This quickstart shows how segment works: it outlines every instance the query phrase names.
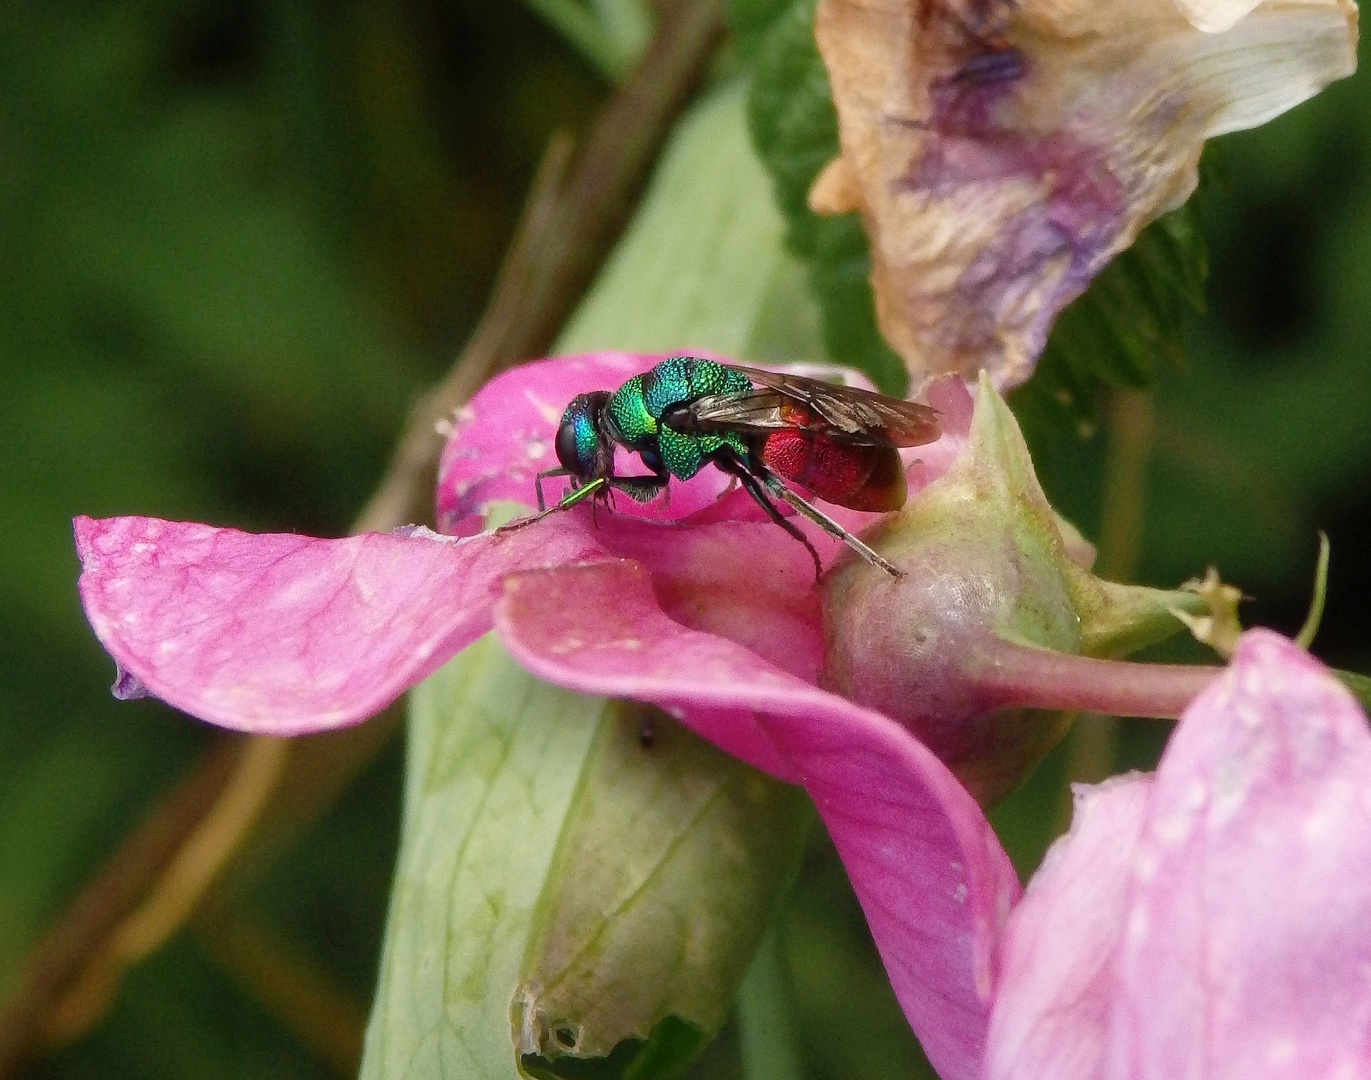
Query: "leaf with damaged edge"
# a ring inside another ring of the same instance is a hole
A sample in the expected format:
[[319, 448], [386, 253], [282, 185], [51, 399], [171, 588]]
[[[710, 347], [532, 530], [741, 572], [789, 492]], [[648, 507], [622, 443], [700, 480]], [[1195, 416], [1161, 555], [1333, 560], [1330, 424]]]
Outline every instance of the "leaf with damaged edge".
[[[653, 708], [622, 703], [599, 730], [557, 848], [521, 972], [512, 1019], [526, 1071], [569, 1078], [587, 1075], [639, 1080], [675, 1075], [722, 1025], [777, 900], [792, 879], [811, 816], [804, 793], [771, 780], [726, 755]], [[587, 1058], [597, 1062], [596, 1072], [586, 1074]]]
[[403, 1076], [509, 1078], [517, 1076], [509, 1029], [509, 1006], [533, 917], [552, 860], [561, 823], [572, 801], [606, 703], [538, 682], [513, 663], [493, 637], [487, 635], [413, 691], [401, 848], [387, 925], [379, 985], [368, 1029], [361, 1075], [364, 1080], [398, 1080]]

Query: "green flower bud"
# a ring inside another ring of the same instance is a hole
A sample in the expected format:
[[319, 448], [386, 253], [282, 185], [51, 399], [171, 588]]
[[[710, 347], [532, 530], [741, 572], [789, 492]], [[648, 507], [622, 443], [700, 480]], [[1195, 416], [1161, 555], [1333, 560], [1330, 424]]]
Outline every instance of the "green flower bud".
[[1024, 440], [1011, 411], [983, 376], [967, 447], [946, 473], [865, 539], [904, 573], [898, 580], [854, 560], [835, 568], [825, 584], [826, 681], [837, 692], [901, 720], [946, 762], [984, 806], [998, 801], [1062, 738], [1069, 726], [1075, 698], [1060, 657], [1114, 657], [1168, 636], [1182, 627], [1171, 609], [1196, 610], [1195, 595], [1112, 584], [1088, 572], [1089, 548], [1051, 508], [1037, 480]]

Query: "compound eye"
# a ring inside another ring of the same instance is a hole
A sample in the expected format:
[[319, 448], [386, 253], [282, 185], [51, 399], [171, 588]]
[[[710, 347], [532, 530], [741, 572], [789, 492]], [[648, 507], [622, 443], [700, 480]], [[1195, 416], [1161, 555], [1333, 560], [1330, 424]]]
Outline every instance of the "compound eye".
[[559, 462], [571, 474], [579, 477], [585, 475], [585, 470], [582, 466], [578, 452], [577, 418], [570, 414], [570, 410], [560, 423], [555, 440], [554, 449]]

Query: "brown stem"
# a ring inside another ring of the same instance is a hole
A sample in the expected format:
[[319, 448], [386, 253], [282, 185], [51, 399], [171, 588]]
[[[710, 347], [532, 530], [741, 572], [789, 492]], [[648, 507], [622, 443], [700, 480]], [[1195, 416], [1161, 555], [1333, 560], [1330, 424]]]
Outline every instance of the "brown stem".
[[[496, 370], [546, 351], [624, 227], [665, 137], [701, 79], [723, 31], [721, 0], [675, 0], [665, 10], [639, 64], [601, 110], [573, 164], [567, 137], [554, 138], [541, 165], [521, 223], [480, 323], [448, 376], [414, 407], [387, 473], [355, 523], [353, 532], [382, 531], [429, 518], [440, 440], [434, 429]], [[54, 1008], [102, 958], [111, 937], [173, 864], [231, 785], [243, 740], [224, 738], [195, 764], [87, 884], [53, 927], [31, 950], [17, 993], [0, 1011], [0, 1078], [11, 1076], [35, 1050]], [[342, 754], [355, 774], [386, 740], [367, 740], [359, 753]], [[300, 754], [291, 754], [282, 784], [290, 787]], [[317, 737], [318, 743], [354, 739], [352, 731]]]
[[676, 0], [664, 13], [635, 70], [610, 99], [589, 132], [567, 176], [570, 146], [555, 139], [543, 161], [529, 204], [484, 315], [450, 375], [424, 397], [412, 411], [388, 471], [359, 518], [355, 531], [382, 531], [403, 524], [429, 520], [441, 439], [436, 428], [498, 369], [545, 353], [624, 227], [672, 122], [693, 93], [724, 30], [720, 0]]
[[216, 803], [245, 750], [247, 739], [218, 735], [208, 750], [125, 838], [117, 851], [93, 877], [89, 878], [57, 924], [39, 939], [29, 954], [17, 992], [0, 1015], [0, 1076], [10, 1076], [36, 1048], [51, 1008], [97, 950], [175, 857]]
[[212, 902], [195, 918], [194, 929], [199, 943], [221, 967], [235, 976], [252, 995], [285, 1021], [302, 1042], [341, 1077], [357, 1076], [367, 1015], [366, 1004], [344, 991], [290, 941]]
[[1000, 704], [1069, 712], [1088, 712], [1144, 718], [1174, 719], [1223, 669], [1217, 666], [1158, 664], [1092, 658], [999, 642], [983, 650], [969, 673], [978, 688], [997, 698]]

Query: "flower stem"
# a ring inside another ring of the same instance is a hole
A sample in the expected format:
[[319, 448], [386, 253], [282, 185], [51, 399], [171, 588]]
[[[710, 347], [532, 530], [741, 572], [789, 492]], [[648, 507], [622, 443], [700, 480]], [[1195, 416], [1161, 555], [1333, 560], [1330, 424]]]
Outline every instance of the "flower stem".
[[1177, 718], [1190, 701], [1222, 671], [1220, 667], [1204, 665], [1149, 664], [1129, 661], [1097, 659], [998, 641], [983, 648], [969, 669], [977, 688], [996, 697], [1001, 705], [1138, 717], [1168, 719]]

